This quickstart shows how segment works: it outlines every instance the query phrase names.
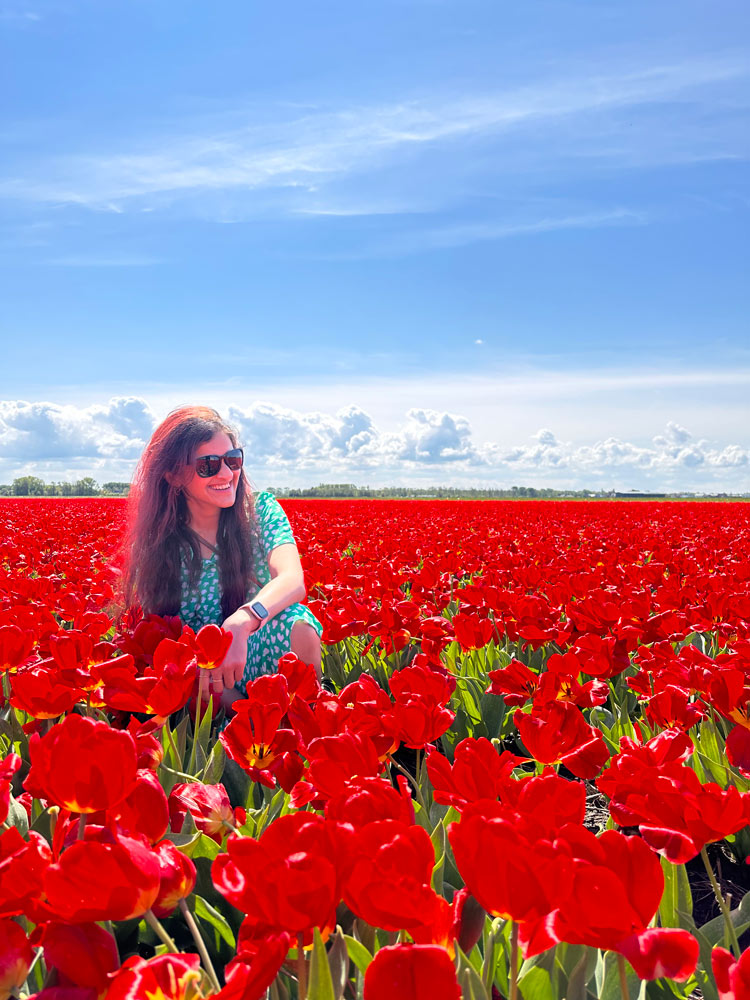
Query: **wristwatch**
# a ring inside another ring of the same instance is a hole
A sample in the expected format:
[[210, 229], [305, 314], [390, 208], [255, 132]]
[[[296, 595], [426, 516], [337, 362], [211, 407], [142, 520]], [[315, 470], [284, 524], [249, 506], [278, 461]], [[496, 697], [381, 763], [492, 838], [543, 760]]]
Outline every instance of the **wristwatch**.
[[245, 606], [248, 611], [258, 620], [261, 625], [268, 619], [269, 613], [263, 604], [259, 601], [255, 601]]

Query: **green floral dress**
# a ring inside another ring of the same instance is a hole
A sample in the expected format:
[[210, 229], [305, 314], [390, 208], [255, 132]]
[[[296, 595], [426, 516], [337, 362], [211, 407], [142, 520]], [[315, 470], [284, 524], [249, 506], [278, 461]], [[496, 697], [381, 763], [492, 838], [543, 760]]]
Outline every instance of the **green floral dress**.
[[[313, 626], [318, 634], [322, 634], [322, 625], [308, 608], [299, 603], [294, 603], [276, 615], [250, 636], [245, 670], [240, 687], [245, 690], [248, 683], [262, 674], [275, 671], [279, 658], [291, 650], [291, 627], [298, 621], [303, 621]], [[190, 589], [188, 567], [183, 563], [181, 574], [182, 600], [179, 614], [182, 621], [196, 631], [206, 624], [223, 624], [217, 554], [202, 560], [202, 569], [196, 588]], [[272, 493], [264, 491], [254, 497], [261, 544], [254, 554], [254, 572], [260, 589], [272, 580], [267, 560], [270, 553], [277, 546], [295, 541], [287, 516]]]

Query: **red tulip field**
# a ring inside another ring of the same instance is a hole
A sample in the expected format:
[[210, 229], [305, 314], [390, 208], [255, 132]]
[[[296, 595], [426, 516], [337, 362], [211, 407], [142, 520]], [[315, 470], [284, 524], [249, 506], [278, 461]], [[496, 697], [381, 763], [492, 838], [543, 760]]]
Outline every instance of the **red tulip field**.
[[117, 552], [126, 518], [122, 500], [7, 500], [0, 505], [0, 996], [52, 1000], [293, 1000], [596, 1000], [747, 1000], [750, 991], [750, 788], [750, 506], [740, 503], [322, 500], [284, 500], [302, 557], [309, 607], [323, 624], [323, 681], [291, 653], [251, 685], [231, 721], [198, 695], [199, 679], [221, 657], [222, 631], [212, 624], [195, 633], [176, 618], [146, 617], [119, 604]]

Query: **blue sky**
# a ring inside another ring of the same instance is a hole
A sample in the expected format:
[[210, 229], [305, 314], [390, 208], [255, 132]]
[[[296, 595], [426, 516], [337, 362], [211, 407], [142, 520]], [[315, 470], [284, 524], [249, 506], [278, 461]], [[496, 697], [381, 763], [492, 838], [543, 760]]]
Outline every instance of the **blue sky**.
[[258, 485], [340, 481], [750, 490], [750, 355], [748, 285], [750, 15], [746, 3], [528, 0], [409, 0], [189, 4], [160, 0], [0, 0], [4, 71], [0, 169], [3, 359], [0, 371], [0, 481], [31, 470], [49, 480], [91, 473], [98, 479], [127, 478], [156, 420], [183, 401], [213, 404], [239, 426]]

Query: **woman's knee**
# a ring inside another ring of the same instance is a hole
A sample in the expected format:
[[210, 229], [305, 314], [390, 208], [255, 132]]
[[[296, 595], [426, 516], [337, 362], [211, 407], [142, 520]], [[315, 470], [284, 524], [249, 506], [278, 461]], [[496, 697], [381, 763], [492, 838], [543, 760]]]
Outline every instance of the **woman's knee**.
[[304, 662], [314, 664], [316, 671], [320, 676], [320, 671], [322, 655], [320, 638], [314, 627], [308, 623], [300, 620], [295, 622], [292, 627], [290, 640], [291, 650]]

